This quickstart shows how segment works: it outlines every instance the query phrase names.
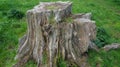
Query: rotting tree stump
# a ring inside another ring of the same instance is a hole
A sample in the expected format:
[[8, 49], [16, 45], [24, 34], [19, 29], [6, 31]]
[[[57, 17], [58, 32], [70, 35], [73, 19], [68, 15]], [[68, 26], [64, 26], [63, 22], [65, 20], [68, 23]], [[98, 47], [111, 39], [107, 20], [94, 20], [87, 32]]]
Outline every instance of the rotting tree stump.
[[65, 60], [69, 63], [71, 64], [75, 64], [79, 67], [85, 67], [86, 64], [82, 63], [83, 62], [82, 57], [84, 53], [88, 51], [88, 49], [89, 45], [93, 44], [92, 41], [93, 40], [95, 39], [96, 35], [96, 27], [95, 22], [91, 20], [91, 15], [90, 13], [82, 14], [72, 14], [72, 3], [70, 2], [63, 2], [57, 1], [59, 2], [42, 2], [38, 5], [36, 6], [32, 9], [27, 11], [28, 30], [26, 34], [20, 39], [19, 44], [20, 44], [16, 58], [19, 61], [12, 67], [23, 67], [27, 61], [28, 62], [30, 60], [34, 60], [37, 64], [38, 67], [57, 67], [57, 62], [59, 58], [61, 58]]

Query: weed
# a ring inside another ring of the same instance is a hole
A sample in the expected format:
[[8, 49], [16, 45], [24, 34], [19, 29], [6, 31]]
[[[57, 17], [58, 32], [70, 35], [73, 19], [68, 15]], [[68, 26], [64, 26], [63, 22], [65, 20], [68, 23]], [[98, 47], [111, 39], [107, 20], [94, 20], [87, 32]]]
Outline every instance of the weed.
[[37, 64], [32, 60], [30, 60], [26, 65], [26, 67], [37, 67]]
[[67, 67], [67, 64], [65, 60], [61, 57], [59, 57], [57, 61], [57, 67]]
[[7, 16], [8, 18], [12, 18], [21, 19], [24, 17], [24, 13], [15, 9], [12, 9], [8, 11]]
[[70, 17], [68, 17], [63, 20], [68, 23], [72, 23], [74, 19]]
[[108, 34], [104, 28], [100, 27], [98, 27], [97, 30], [97, 36], [96, 40], [92, 41], [99, 47], [103, 47], [105, 45], [109, 44], [109, 39], [111, 38], [109, 34]]

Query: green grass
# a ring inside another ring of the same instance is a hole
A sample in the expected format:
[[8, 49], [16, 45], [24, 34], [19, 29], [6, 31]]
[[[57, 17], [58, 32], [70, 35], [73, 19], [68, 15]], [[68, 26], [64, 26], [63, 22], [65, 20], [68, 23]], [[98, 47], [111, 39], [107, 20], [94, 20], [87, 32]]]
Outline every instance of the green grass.
[[89, 60], [88, 60], [91, 65], [91, 67], [96, 67], [97, 64], [100, 64], [101, 67], [120, 67], [120, 63], [119, 65], [120, 59], [119, 61], [120, 57], [120, 53], [119, 55], [120, 49], [116, 49], [118, 50], [112, 50], [108, 52], [103, 51], [99, 52], [99, 53], [92, 50], [90, 50], [89, 55]]
[[[20, 20], [12, 19], [8, 19], [6, 16], [7, 12], [11, 9], [16, 9], [21, 11], [25, 13], [26, 13], [26, 11], [32, 8], [39, 3], [39, 0], [17, 0], [12, 0], [12, 3], [11, 0], [0, 0], [0, 67], [11, 67], [16, 61], [15, 62], [14, 58], [17, 52], [18, 46], [18, 42], [19, 38], [25, 34], [27, 29], [26, 17]], [[92, 14], [92, 19], [96, 21], [96, 25], [99, 27], [103, 27], [106, 31], [111, 37], [110, 42], [116, 42], [120, 43], [120, 5], [117, 4], [111, 0], [68, 0], [73, 2], [73, 13], [82, 13], [91, 12]], [[119, 49], [117, 50], [113, 50], [109, 52], [106, 52], [102, 51], [99, 53], [93, 51], [89, 51], [89, 56], [90, 56], [89, 60], [90, 64], [92, 67], [96, 67], [95, 65], [98, 63], [102, 64], [101, 65], [101, 67], [120, 67], [120, 63], [119, 65], [120, 59], [120, 53], [119, 55], [120, 50]], [[26, 63], [26, 67], [32, 67], [36, 66], [34, 62], [32, 61], [30, 61], [27, 65]], [[41, 1], [58, 1], [56, 0], [40, 0]], [[60, 62], [61, 66], [66, 63], [62, 62]], [[64, 1], [68, 1], [66, 0], [61, 0]], [[71, 21], [70, 19], [69, 21]]]

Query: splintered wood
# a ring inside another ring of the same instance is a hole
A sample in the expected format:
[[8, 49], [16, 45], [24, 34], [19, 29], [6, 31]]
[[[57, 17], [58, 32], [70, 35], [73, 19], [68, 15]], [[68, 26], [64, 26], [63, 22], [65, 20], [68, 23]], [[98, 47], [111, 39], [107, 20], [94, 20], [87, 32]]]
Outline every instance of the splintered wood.
[[[77, 65], [79, 67], [86, 66], [82, 64], [85, 61], [86, 63], [86, 60], [82, 61], [83, 54], [88, 51], [88, 47], [95, 38], [96, 36], [96, 27], [95, 22], [91, 20], [91, 13], [73, 15], [71, 10], [72, 8], [72, 3], [70, 2], [63, 2], [57, 1], [59, 2], [42, 2], [34, 8], [32, 10], [28, 10], [27, 15], [28, 26], [28, 30], [26, 34], [20, 39], [19, 44], [20, 44], [16, 58], [19, 61], [13, 66], [16, 67], [22, 67], [30, 60], [34, 60], [37, 64], [38, 67], [58, 67], [58, 65], [57, 63], [59, 58], [61, 58], [68, 62], [72, 64], [73, 63]], [[72, 22], [70, 23], [65, 22], [64, 20], [67, 20], [68, 17], [71, 17]], [[51, 24], [51, 19], [55, 21]], [[68, 67], [71, 65], [67, 65]]]

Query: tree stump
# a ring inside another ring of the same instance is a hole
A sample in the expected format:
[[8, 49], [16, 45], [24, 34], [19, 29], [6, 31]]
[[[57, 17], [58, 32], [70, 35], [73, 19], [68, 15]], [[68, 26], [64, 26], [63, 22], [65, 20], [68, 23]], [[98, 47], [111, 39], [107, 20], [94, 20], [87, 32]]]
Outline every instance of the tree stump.
[[82, 67], [86, 67], [81, 63], [82, 61], [82, 55], [86, 52], [88, 51], [88, 47], [92, 42], [92, 40], [94, 40], [96, 36], [96, 27], [95, 22], [91, 20], [91, 13], [81, 14], [72, 14], [72, 3], [70, 2], [63, 2], [59, 1], [57, 2], [42, 2], [38, 5], [36, 6], [32, 9], [27, 11], [28, 30], [26, 34], [20, 39], [19, 44], [20, 44], [19, 47], [18, 52], [16, 56], [16, 59], [18, 59], [18, 62], [13, 66], [16, 67], [22, 67], [26, 64], [25, 63], [32, 59], [36, 62], [38, 67], [57, 67], [57, 63], [59, 58], [61, 58], [67, 61], [67, 62], [76, 64], [79, 67], [84, 66]]

